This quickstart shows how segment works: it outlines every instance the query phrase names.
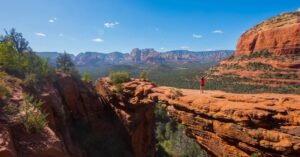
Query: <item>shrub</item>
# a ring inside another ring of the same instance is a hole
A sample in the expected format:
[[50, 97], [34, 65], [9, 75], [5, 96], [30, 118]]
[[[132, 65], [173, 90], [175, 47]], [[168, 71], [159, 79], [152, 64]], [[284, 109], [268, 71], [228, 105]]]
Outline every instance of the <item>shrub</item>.
[[157, 104], [156, 107], [155, 112], [156, 126], [155, 131], [156, 143], [157, 141], [156, 148], [156, 153], [160, 156], [166, 156], [186, 157], [193, 156], [191, 157], [201, 156], [205, 157], [208, 156], [206, 152], [201, 149], [200, 145], [195, 142], [195, 141], [184, 134], [185, 127], [184, 126], [179, 124], [175, 121], [168, 117], [166, 108], [161, 105], [162, 104]]
[[38, 82], [36, 74], [31, 73], [29, 74], [25, 74], [25, 78], [23, 82], [23, 84], [27, 87], [31, 88], [35, 88], [35, 86], [36, 86]]
[[5, 97], [11, 96], [10, 95], [10, 93], [4, 85], [0, 85], [0, 100], [5, 99]]
[[257, 58], [261, 57], [265, 58], [272, 57], [272, 53], [267, 50], [263, 50], [256, 52], [249, 55], [249, 58]]
[[64, 53], [59, 55], [56, 60], [56, 67], [57, 69], [62, 71], [63, 72], [67, 73], [71, 73], [71, 72], [74, 68], [75, 65], [74, 64], [72, 61], [72, 59], [70, 55], [65, 52]]
[[5, 105], [4, 105], [2, 109], [3, 109], [3, 111], [7, 114], [13, 114], [17, 112], [18, 110], [17, 106], [13, 104], [7, 104]]
[[21, 33], [17, 33], [13, 28], [10, 32], [10, 33], [6, 32], [6, 36], [2, 37], [0, 41], [0, 65], [3, 69], [3, 70], [9, 74], [20, 78], [23, 79], [25, 78], [25, 74], [35, 74], [38, 81], [42, 82], [49, 79], [54, 79], [55, 75], [55, 73], [53, 69], [48, 65], [48, 61], [44, 59], [42, 59], [33, 52], [29, 46], [28, 48], [28, 42], [23, 38]]
[[121, 72], [111, 72], [109, 75], [109, 77], [112, 83], [116, 85], [116, 84], [120, 84], [126, 82], [130, 80], [130, 75], [129, 73], [124, 71], [119, 71]]
[[256, 70], [271, 71], [275, 71], [275, 70], [272, 65], [262, 63], [256, 62], [251, 62], [247, 64], [246, 67], [248, 70], [256, 71]]
[[48, 114], [43, 111], [42, 112], [42, 108], [43, 102], [42, 101], [34, 98], [33, 96], [25, 94], [24, 97], [24, 103], [22, 107], [22, 110], [24, 113], [21, 118], [24, 125], [28, 133], [29, 132], [33, 132], [31, 131], [39, 132], [43, 130], [47, 125], [48, 123], [47, 118]]
[[147, 73], [144, 71], [143, 70], [140, 74], [140, 78], [145, 80], [147, 76]]
[[84, 72], [82, 78], [82, 80], [86, 82], [90, 81], [90, 76], [88, 72]]
[[122, 93], [123, 87], [122, 89], [122, 84], [117, 84], [116, 83], [115, 88], [118, 93]]

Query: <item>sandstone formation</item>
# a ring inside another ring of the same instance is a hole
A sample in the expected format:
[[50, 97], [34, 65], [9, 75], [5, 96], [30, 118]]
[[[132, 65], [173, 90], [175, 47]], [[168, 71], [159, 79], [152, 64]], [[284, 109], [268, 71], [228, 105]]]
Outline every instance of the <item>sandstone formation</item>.
[[243, 33], [239, 39], [236, 48], [235, 56], [239, 56], [244, 54], [248, 55], [263, 50], [267, 50], [277, 55], [292, 54], [300, 54], [300, 11], [295, 11], [297, 12], [284, 13], [266, 20]]
[[153, 83], [145, 81], [136, 80], [125, 83], [122, 84], [122, 91], [116, 92], [115, 87], [111, 84], [107, 78], [105, 78], [96, 80], [96, 87], [98, 94], [104, 97], [116, 115], [120, 120], [125, 127], [129, 135], [129, 140], [131, 144], [133, 152], [134, 157], [155, 157], [155, 146], [154, 131], [155, 125], [154, 112], [155, 102], [148, 98], [148, 96], [152, 91], [150, 90], [156, 86]]
[[[107, 79], [99, 79], [97, 82], [97, 90], [100, 95], [109, 95], [111, 104], [115, 104], [113, 107], [118, 116], [123, 122], [129, 132], [133, 132], [131, 126], [139, 126], [135, 128], [151, 129], [144, 123], [138, 123], [134, 125], [132, 120], [135, 120], [143, 115], [136, 115], [136, 109], [143, 110], [146, 108], [152, 108], [154, 102], [158, 102], [166, 104], [169, 115], [177, 121], [186, 126], [186, 134], [195, 140], [209, 152], [213, 155], [218, 156], [235, 156], [250, 157], [251, 155], [262, 156], [287, 156], [296, 157], [300, 155], [300, 111], [300, 98], [298, 95], [264, 94], [238, 94], [226, 93], [218, 91], [208, 91], [204, 94], [200, 94], [197, 90], [180, 90], [168, 87], [156, 87], [150, 82], [139, 80], [133, 80], [127, 83], [122, 84], [123, 90], [115, 97], [111, 97], [112, 93], [115, 89], [114, 85], [109, 84]], [[150, 145], [147, 137], [151, 134], [144, 129], [144, 134], [138, 137], [143, 137], [144, 141]], [[146, 120], [153, 116], [153, 111], [145, 112], [142, 119]], [[141, 145], [140, 141], [133, 140], [132, 145], [137, 146]], [[138, 135], [142, 132], [136, 130]], [[142, 150], [140, 146], [136, 148]], [[142, 152], [136, 150], [134, 152]]]
[[175, 89], [160, 87], [153, 89], [153, 93], [150, 97], [155, 97], [160, 101], [168, 105], [167, 109], [171, 117], [175, 118], [179, 122], [183, 124], [187, 127], [186, 132], [189, 136], [196, 139], [199, 144], [217, 156], [239, 156], [248, 157], [254, 154], [258, 156], [293, 156], [295, 157], [300, 155], [300, 111], [300, 97], [296, 95], [264, 94], [233, 94], [215, 91], [208, 91], [204, 94], [200, 94], [197, 90], [182, 90], [183, 95], [172, 99], [170, 95], [170, 90], [177, 90]]
[[[95, 156], [95, 152], [100, 152], [102, 156], [115, 156], [111, 154], [118, 154], [122, 156], [132, 156], [132, 154], [138, 154], [134, 156], [139, 156], [148, 152], [149, 156], [154, 156], [153, 130], [154, 124], [153, 114], [154, 110], [153, 105], [149, 105], [142, 108], [131, 109], [127, 108], [123, 108], [119, 109], [117, 105], [118, 101], [109, 102], [105, 96], [98, 95], [93, 85], [89, 82], [84, 82], [79, 79], [63, 73], [57, 73], [57, 80], [53, 83], [45, 83], [38, 93], [33, 94], [44, 102], [42, 108], [47, 114], [48, 126], [40, 132], [27, 132], [20, 120], [21, 109], [24, 104], [24, 94], [28, 93], [28, 89], [19, 84], [17, 78], [12, 78], [12, 80], [0, 80], [4, 85], [13, 95], [5, 100], [0, 100], [0, 103], [11, 104], [17, 106], [18, 110], [13, 113], [9, 113], [0, 107], [0, 157], [78, 157]], [[99, 138], [98, 143], [89, 143], [90, 138]], [[121, 113], [129, 113], [129, 119], [123, 118]], [[110, 143], [115, 145], [105, 145]]]

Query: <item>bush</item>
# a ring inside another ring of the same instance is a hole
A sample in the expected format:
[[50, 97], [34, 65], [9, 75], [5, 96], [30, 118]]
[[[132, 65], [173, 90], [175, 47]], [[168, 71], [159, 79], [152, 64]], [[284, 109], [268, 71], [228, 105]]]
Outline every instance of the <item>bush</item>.
[[272, 57], [272, 53], [267, 50], [263, 50], [256, 52], [249, 55], [249, 58], [257, 58], [261, 57], [266, 58]]
[[122, 93], [123, 88], [122, 85], [123, 84], [117, 84], [116, 83], [115, 88], [118, 93]]
[[143, 70], [140, 74], [140, 78], [145, 80], [147, 77], [147, 73], [144, 71]]
[[7, 104], [2, 107], [4, 108], [2, 108], [5, 113], [11, 115], [9, 114], [13, 114], [17, 112], [18, 110], [17, 106], [13, 104]]
[[[23, 38], [21, 33], [16, 33], [14, 29], [13, 29], [9, 32], [11, 33], [6, 33], [6, 36], [1, 38], [0, 43], [0, 65], [3, 69], [6, 72], [11, 75], [24, 79], [26, 74], [35, 74], [38, 81], [39, 82], [43, 82], [50, 79], [51, 80], [55, 79], [55, 71], [48, 65], [48, 61], [39, 57], [32, 51], [30, 47], [28, 47], [28, 42]], [[24, 44], [22, 45], [19, 44]]]
[[90, 81], [90, 76], [88, 72], [84, 72], [82, 78], [82, 80], [86, 82]]
[[36, 74], [31, 73], [29, 74], [25, 74], [25, 78], [23, 82], [24, 85], [29, 88], [35, 88], [35, 86], [36, 86], [38, 82]]
[[120, 84], [126, 82], [130, 80], [130, 75], [129, 73], [124, 71], [119, 71], [121, 72], [111, 72], [109, 75], [109, 77], [112, 83], [116, 85], [116, 84]]
[[163, 156], [167, 157], [171, 156], [182, 157], [196, 157], [200, 156], [203, 157], [208, 156], [206, 152], [201, 149], [200, 145], [195, 142], [196, 141], [192, 139], [187, 136], [186, 136], [184, 132], [185, 128], [184, 126], [179, 124], [175, 121], [171, 119], [168, 117], [166, 108], [161, 105], [162, 104], [157, 104], [156, 107], [155, 112], [156, 126], [155, 130], [156, 144], [156, 153], [160, 155], [158, 156]]
[[259, 70], [264, 71], [274, 71], [277, 69], [274, 69], [272, 65], [262, 63], [258, 62], [251, 62], [246, 65], [247, 70], [255, 71]]
[[47, 118], [48, 114], [43, 111], [42, 112], [42, 108], [43, 102], [34, 98], [33, 96], [25, 94], [24, 97], [24, 103], [22, 107], [22, 112], [24, 112], [24, 116], [23, 114], [21, 118], [22, 119], [22, 123], [23, 123], [28, 133], [29, 132], [39, 132], [43, 130], [47, 125], [48, 123]]
[[5, 86], [1, 85], [0, 86], [0, 100], [5, 99], [5, 97], [11, 96], [10, 95], [10, 93]]
[[73, 64], [72, 59], [70, 55], [65, 52], [64, 53], [59, 55], [56, 60], [56, 67], [59, 71], [60, 70], [65, 73], [71, 73], [72, 71], [75, 67], [74, 62]]

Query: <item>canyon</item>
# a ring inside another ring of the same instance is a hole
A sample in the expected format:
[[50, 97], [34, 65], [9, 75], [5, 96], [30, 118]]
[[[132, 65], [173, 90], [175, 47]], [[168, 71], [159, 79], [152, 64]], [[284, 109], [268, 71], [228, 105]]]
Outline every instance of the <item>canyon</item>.
[[[247, 92], [262, 89], [257, 86], [250, 88], [248, 87], [253, 84], [257, 85], [261, 84], [282, 89], [284, 94], [257, 92], [258, 94], [241, 94], [212, 90], [207, 90], [202, 94], [198, 90], [182, 89], [159, 86], [145, 79], [131, 79], [121, 84], [119, 88], [107, 78], [99, 78], [95, 82], [85, 81], [76, 76], [56, 71], [56, 80], [43, 82], [37, 90], [33, 90], [25, 86], [22, 79], [8, 74], [1, 69], [0, 83], [12, 95], [0, 95], [0, 157], [85, 157], [92, 156], [155, 157], [155, 139], [154, 135], [155, 123], [155, 105], [165, 106], [169, 116], [177, 122], [185, 126], [185, 133], [194, 140], [213, 156], [239, 156], [243, 157], [258, 156], [268, 157], [277, 156], [296, 157], [300, 156], [300, 96], [296, 94], [299, 89], [299, 47], [299, 11], [282, 14], [254, 27], [242, 35], [238, 42], [235, 55], [223, 61], [208, 71], [210, 77], [214, 79], [234, 76], [240, 79], [236, 80], [228, 79], [232, 83], [237, 83], [237, 88], [242, 88], [245, 83]], [[41, 100], [41, 110], [46, 115], [47, 125], [39, 131], [27, 129], [24, 122], [24, 115], [38, 112], [34, 106]], [[161, 56], [152, 50], [145, 51], [136, 49], [132, 52], [131, 61], [136, 62], [145, 62], [150, 64], [160, 62]], [[185, 61], [191, 55], [182, 55], [178, 58], [173, 55], [166, 55], [165, 58]], [[36, 101], [29, 101], [26, 94], [30, 93], [35, 97]], [[287, 94], [285, 87], [290, 87], [288, 92], [294, 94]], [[94, 62], [94, 55], [87, 61]], [[29, 104], [33, 109], [25, 109]], [[79, 59], [79, 63], [87, 64]], [[261, 74], [268, 78], [260, 78]], [[117, 52], [114, 57], [118, 58]]]

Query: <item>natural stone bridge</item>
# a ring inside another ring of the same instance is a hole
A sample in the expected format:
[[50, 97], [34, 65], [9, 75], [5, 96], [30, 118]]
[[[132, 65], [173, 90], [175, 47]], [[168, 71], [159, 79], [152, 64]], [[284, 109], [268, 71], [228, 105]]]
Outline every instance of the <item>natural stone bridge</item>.
[[167, 110], [170, 116], [182, 124], [186, 126], [186, 134], [197, 141], [200, 145], [213, 155], [218, 156], [234, 156], [247, 157], [255, 154], [258, 156], [300, 156], [300, 95], [264, 94], [238, 94], [226, 93], [219, 91], [205, 91], [204, 95], [195, 90], [190, 90], [184, 89], [179, 92], [175, 89], [168, 87], [156, 87], [153, 83], [139, 80], [135, 80], [122, 84], [123, 88], [120, 95], [116, 93], [114, 88], [107, 79], [99, 79], [96, 83], [96, 88], [99, 95], [103, 96], [126, 128], [131, 139], [131, 143], [134, 155], [138, 157], [142, 156], [149, 157], [155, 156], [154, 126], [154, 106], [158, 101], [167, 105]]

